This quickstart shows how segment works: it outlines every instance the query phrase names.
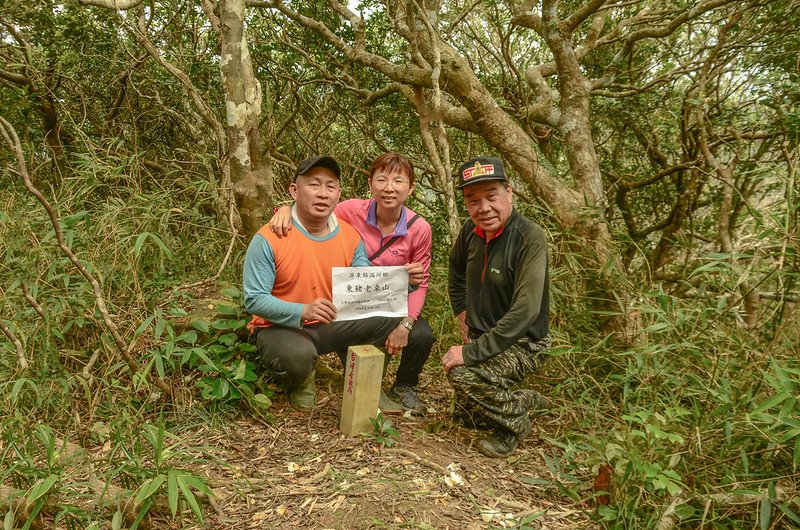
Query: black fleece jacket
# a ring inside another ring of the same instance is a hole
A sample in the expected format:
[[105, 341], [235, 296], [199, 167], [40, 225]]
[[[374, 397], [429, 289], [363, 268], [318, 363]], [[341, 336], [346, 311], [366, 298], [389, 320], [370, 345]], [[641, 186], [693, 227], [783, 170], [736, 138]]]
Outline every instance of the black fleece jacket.
[[451, 252], [449, 272], [449, 292], [452, 308], [456, 315], [466, 310], [466, 322], [471, 330], [481, 335], [476, 341], [463, 346], [463, 355], [465, 366], [473, 366], [507, 349], [524, 336], [535, 342], [549, 334], [549, 281], [547, 239], [541, 228], [514, 209], [502, 230], [487, 242], [483, 231], [469, 219], [462, 228]]

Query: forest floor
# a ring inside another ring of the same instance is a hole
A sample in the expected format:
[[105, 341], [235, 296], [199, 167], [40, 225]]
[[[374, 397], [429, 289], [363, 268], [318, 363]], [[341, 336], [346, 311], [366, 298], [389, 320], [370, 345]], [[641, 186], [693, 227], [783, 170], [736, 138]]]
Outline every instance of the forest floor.
[[398, 432], [389, 448], [368, 435], [347, 438], [338, 432], [342, 381], [339, 359], [322, 357], [318, 371], [318, 405], [309, 415], [292, 410], [284, 394], [276, 394], [270, 411], [275, 419], [270, 424], [241, 418], [221, 426], [211, 426], [186, 434], [185, 444], [205, 447], [211, 458], [198, 470], [217, 486], [211, 512], [203, 524], [207, 528], [343, 528], [347, 529], [386, 528], [464, 529], [511, 528], [581, 529], [594, 527], [587, 511], [559, 494], [555, 479], [545, 462], [545, 456], [560, 450], [542, 439], [562, 421], [557, 411], [539, 417], [533, 432], [507, 460], [484, 457], [472, 446], [485, 433], [455, 421], [448, 410], [452, 394], [441, 374], [422, 373], [421, 392], [431, 411], [423, 418], [406, 415], [389, 416]]

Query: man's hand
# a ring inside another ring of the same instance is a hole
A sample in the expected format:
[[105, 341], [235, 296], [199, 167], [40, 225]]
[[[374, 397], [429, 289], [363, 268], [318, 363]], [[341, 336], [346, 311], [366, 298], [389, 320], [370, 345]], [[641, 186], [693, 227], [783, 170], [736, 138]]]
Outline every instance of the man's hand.
[[451, 347], [450, 347], [446, 354], [443, 356], [441, 361], [445, 370], [449, 372], [451, 368], [464, 365], [463, 354], [463, 345], [456, 345]]
[[285, 205], [281, 205], [277, 210], [268, 223], [273, 233], [280, 238], [288, 236], [289, 232], [292, 228], [291, 206]]
[[308, 304], [303, 305], [302, 318], [305, 321], [318, 321], [326, 324], [331, 322], [336, 318], [337, 310], [335, 305], [331, 301], [321, 298], [319, 298]]
[[402, 353], [402, 349], [407, 345], [410, 332], [407, 328], [399, 324], [389, 335], [386, 340], [385, 345], [387, 352], [391, 355], [396, 355]]
[[466, 323], [466, 311], [463, 311], [457, 315], [459, 321], [459, 325], [461, 336], [464, 343], [469, 342], [469, 329]]
[[418, 262], [405, 264], [405, 267], [408, 273], [409, 279], [409, 285], [415, 286], [421, 284], [423, 280], [424, 274], [424, 266]]

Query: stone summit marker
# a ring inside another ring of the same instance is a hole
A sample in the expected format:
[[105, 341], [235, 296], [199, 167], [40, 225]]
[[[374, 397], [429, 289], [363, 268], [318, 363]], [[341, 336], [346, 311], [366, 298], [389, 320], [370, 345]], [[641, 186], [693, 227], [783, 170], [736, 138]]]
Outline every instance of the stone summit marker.
[[348, 437], [369, 430], [371, 426], [370, 418], [377, 416], [385, 353], [371, 345], [357, 345], [349, 347], [346, 365], [341, 414], [340, 421], [340, 431]]

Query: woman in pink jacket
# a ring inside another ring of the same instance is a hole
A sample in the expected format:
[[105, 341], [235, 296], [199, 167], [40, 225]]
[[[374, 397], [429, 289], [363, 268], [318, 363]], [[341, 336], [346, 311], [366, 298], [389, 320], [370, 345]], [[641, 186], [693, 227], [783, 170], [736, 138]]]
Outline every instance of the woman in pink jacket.
[[[364, 241], [369, 259], [376, 266], [406, 266], [409, 273], [410, 284], [419, 286], [408, 295], [408, 316], [398, 319], [397, 325], [386, 339], [386, 350], [392, 356], [401, 354], [395, 382], [389, 393], [400, 405], [391, 400], [381, 391], [380, 409], [384, 412], [398, 412], [404, 409], [417, 414], [424, 414], [428, 411], [416, 392], [420, 373], [430, 354], [434, 339], [430, 326], [420, 314], [427, 295], [432, 246], [432, 234], [429, 222], [404, 205], [415, 188], [414, 168], [404, 155], [390, 152], [378, 156], [370, 166], [369, 181], [372, 199], [351, 199], [338, 203], [334, 214], [354, 227]], [[291, 228], [291, 208], [283, 205], [268, 223], [276, 234], [285, 235]], [[347, 352], [338, 352], [341, 359]]]

